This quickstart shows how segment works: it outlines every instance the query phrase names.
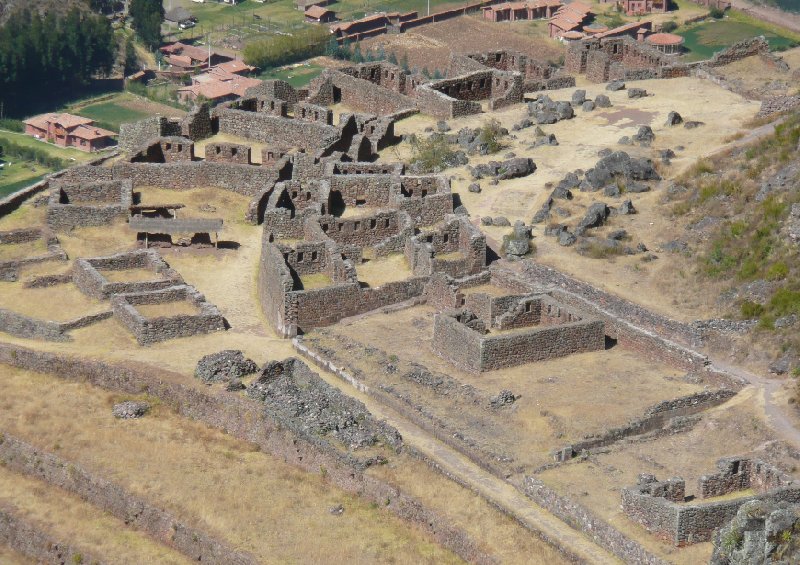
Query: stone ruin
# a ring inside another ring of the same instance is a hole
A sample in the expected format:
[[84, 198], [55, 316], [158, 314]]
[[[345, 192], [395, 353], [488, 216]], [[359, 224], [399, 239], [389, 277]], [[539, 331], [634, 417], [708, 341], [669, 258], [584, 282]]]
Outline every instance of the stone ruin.
[[[80, 258], [75, 261], [72, 275], [74, 284], [83, 293], [94, 298], [104, 300], [118, 294], [138, 293], [164, 289], [173, 286], [183, 284], [183, 280], [179, 273], [170, 267], [164, 259], [156, 252], [152, 250], [135, 251], [119, 253], [111, 256], [90, 258]], [[115, 273], [123, 273], [133, 270], [146, 270], [152, 272], [152, 277], [145, 280], [116, 281], [107, 279], [106, 274]]]
[[24, 228], [0, 232], [0, 254], [3, 249], [13, 249], [14, 246], [27, 244], [43, 240], [46, 247], [46, 252], [32, 257], [8, 258], [0, 260], [0, 281], [12, 282], [18, 280], [20, 268], [29, 265], [52, 261], [66, 261], [67, 257], [54, 233], [48, 228]]
[[129, 179], [72, 183], [60, 183], [53, 188], [48, 202], [47, 221], [50, 228], [56, 231], [68, 231], [78, 227], [97, 226], [105, 225], [127, 217], [132, 200], [132, 184]]
[[[742, 457], [721, 458], [717, 463], [718, 473], [700, 476], [696, 497], [686, 497], [685, 480], [678, 477], [659, 482], [653, 475], [640, 475], [637, 485], [622, 490], [622, 511], [632, 520], [640, 524], [657, 537], [676, 546], [681, 546], [711, 540], [716, 530], [732, 520], [741, 506], [755, 500], [771, 503], [782, 502], [800, 503], [800, 485], [775, 467], [761, 460]], [[740, 492], [742, 496], [719, 501], [708, 500]], [[747, 494], [750, 489], [756, 494]]]
[[[171, 339], [224, 330], [227, 324], [216, 306], [207, 302], [202, 294], [189, 285], [177, 285], [158, 290], [114, 295], [111, 300], [114, 317], [134, 335], [140, 345], [147, 345]], [[187, 312], [149, 315], [142, 312], [142, 306], [159, 305], [169, 310], [169, 305], [182, 304], [187, 306]]]
[[562, 305], [546, 295], [517, 295], [495, 296], [477, 292], [463, 297], [463, 306], [456, 310], [445, 310], [435, 316], [432, 346], [434, 352], [456, 366], [472, 372], [484, 372], [583, 352], [603, 350], [605, 346], [605, 325], [603, 321], [587, 317], [573, 308]]

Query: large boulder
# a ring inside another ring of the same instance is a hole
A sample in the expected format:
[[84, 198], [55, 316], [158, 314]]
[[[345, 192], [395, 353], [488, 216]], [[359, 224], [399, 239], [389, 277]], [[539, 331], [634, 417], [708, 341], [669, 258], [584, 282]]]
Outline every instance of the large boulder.
[[578, 225], [578, 228], [582, 228], [585, 229], [598, 227], [603, 225], [606, 221], [610, 213], [610, 210], [606, 204], [601, 202], [594, 203], [588, 208], [586, 213]]
[[150, 410], [150, 406], [147, 402], [137, 401], [124, 401], [126, 402], [119, 403], [113, 406], [112, 413], [114, 417], [121, 419], [133, 419], [142, 417]]
[[594, 110], [595, 108], [595, 102], [591, 101], [592, 100], [586, 100], [588, 101], [584, 101], [581, 107], [584, 112], [589, 112]]
[[665, 125], [670, 127], [681, 124], [683, 120], [682, 116], [676, 111], [671, 111], [668, 115]]
[[629, 99], [641, 98], [649, 96], [647, 90], [640, 88], [632, 88], [627, 91]]
[[646, 125], [643, 125], [639, 127], [636, 135], [633, 136], [633, 141], [638, 143], [643, 146], [649, 146], [655, 139], [655, 135], [651, 127]]
[[224, 350], [217, 353], [210, 354], [203, 357], [198, 361], [195, 371], [195, 377], [208, 384], [216, 382], [231, 381], [258, 372], [258, 366], [255, 362], [245, 357], [241, 350]]
[[599, 94], [601, 95], [596, 96], [594, 100], [595, 106], [601, 108], [606, 108], [612, 106], [611, 102], [608, 96], [603, 94]]
[[611, 91], [616, 91], [620, 90], [625, 89], [625, 84], [623, 81], [619, 80], [616, 80], [609, 82], [606, 87], [606, 90]]
[[714, 534], [711, 565], [758, 565], [770, 563], [781, 564], [800, 563], [800, 544], [797, 539], [800, 528], [800, 505], [769, 501], [753, 500], [744, 503], [738, 510], [733, 519]]
[[574, 91], [571, 98], [571, 103], [575, 106], [579, 106], [583, 104], [586, 100], [586, 91], [582, 89], [577, 89], [579, 90]]
[[476, 165], [470, 168], [472, 176], [476, 179], [487, 177], [493, 177], [499, 180], [504, 180], [514, 178], [527, 176], [531, 174], [536, 170], [536, 166], [532, 159], [519, 157], [506, 160], [501, 162], [495, 161], [490, 161], [489, 163]]
[[561, 120], [570, 119], [574, 117], [574, 110], [571, 104], [567, 102], [558, 102], [556, 106], [556, 113], [560, 121]]

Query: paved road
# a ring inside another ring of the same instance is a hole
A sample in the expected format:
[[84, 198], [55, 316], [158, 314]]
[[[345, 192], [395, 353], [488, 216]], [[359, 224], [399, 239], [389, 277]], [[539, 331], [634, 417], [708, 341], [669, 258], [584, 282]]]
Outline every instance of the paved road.
[[[484, 470], [454, 449], [448, 446], [394, 410], [382, 404], [368, 394], [357, 394], [359, 398], [376, 418], [385, 420], [399, 431], [405, 443], [418, 450], [441, 467], [444, 472], [454, 477], [487, 500], [518, 520], [529, 529], [538, 533], [553, 544], [566, 548], [582, 562], [596, 564], [618, 564], [622, 562], [585, 536], [527, 498], [509, 483]], [[307, 356], [306, 361], [315, 365], [315, 370], [325, 374], [331, 382], [342, 383], [341, 378]], [[361, 393], [368, 390], [365, 385], [354, 384]]]

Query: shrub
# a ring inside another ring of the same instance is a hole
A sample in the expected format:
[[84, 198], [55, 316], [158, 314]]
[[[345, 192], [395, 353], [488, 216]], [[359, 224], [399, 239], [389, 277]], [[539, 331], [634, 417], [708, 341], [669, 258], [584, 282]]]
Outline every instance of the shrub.
[[724, 17], [724, 11], [718, 8], [712, 8], [709, 13], [710, 16], [715, 19], [720, 19]]
[[770, 266], [767, 272], [767, 278], [771, 280], [782, 280], [786, 278], [789, 274], [789, 270], [787, 265], [784, 261], [780, 261]]
[[24, 131], [24, 126], [23, 121], [9, 118], [0, 119], [0, 129], [11, 131], [20, 133]]
[[678, 28], [678, 24], [674, 21], [667, 21], [662, 24], [662, 31], [666, 33], [670, 33], [674, 31]]
[[425, 139], [420, 139], [413, 135], [410, 141], [412, 150], [412, 162], [420, 171], [429, 173], [438, 172], [447, 168], [455, 155], [454, 151], [451, 147], [441, 135], [433, 135]]
[[744, 318], [749, 319], [757, 318], [763, 314], [764, 310], [764, 306], [760, 304], [747, 300], [745, 300], [740, 307], [741, 313]]
[[486, 144], [489, 153], [495, 153], [501, 150], [503, 146], [499, 140], [502, 136], [502, 128], [500, 122], [496, 119], [492, 118], [491, 120], [483, 125], [478, 136], [480, 142]]
[[776, 291], [769, 301], [769, 305], [771, 312], [778, 316], [783, 316], [791, 314], [800, 314], [800, 291], [795, 291], [785, 288], [781, 288]]

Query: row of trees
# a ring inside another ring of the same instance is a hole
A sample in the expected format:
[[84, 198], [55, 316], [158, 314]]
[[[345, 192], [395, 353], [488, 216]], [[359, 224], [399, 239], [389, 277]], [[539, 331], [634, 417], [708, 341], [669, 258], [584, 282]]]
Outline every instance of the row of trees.
[[0, 158], [7, 160], [11, 158], [23, 161], [35, 162], [47, 167], [57, 170], [66, 167], [66, 162], [62, 159], [52, 156], [46, 151], [41, 149], [18, 144], [10, 141], [4, 141], [2, 146], [0, 146]]
[[26, 96], [85, 85], [95, 76], [109, 74], [115, 62], [117, 46], [111, 26], [106, 18], [73, 8], [61, 17], [52, 12], [43, 15], [24, 9], [13, 13], [0, 31], [0, 96], [8, 103], [9, 99], [25, 100]]
[[144, 44], [153, 49], [157, 49], [160, 46], [162, 38], [161, 33], [161, 25], [164, 19], [165, 13], [163, 6], [162, 0], [131, 0], [129, 8], [129, 14], [133, 19], [132, 26]]

